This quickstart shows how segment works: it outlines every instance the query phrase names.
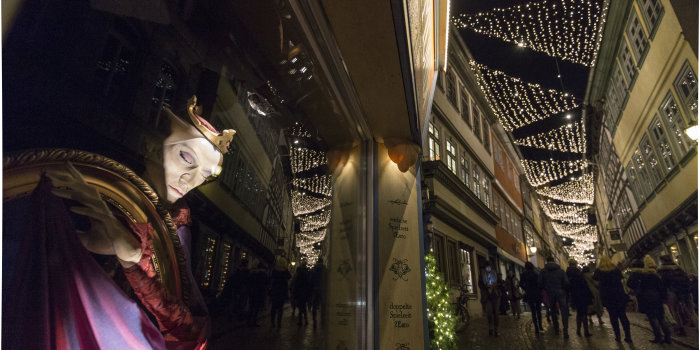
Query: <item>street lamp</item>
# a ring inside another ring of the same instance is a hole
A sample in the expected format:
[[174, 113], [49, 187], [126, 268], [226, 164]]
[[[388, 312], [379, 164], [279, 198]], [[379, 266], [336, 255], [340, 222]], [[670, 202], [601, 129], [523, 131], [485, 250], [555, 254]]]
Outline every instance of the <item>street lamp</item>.
[[537, 247], [533, 246], [532, 246], [529, 248], [532, 255], [535, 255], [537, 251]]
[[700, 135], [700, 127], [699, 129], [698, 125], [693, 125], [686, 129], [685, 130], [686, 135], [693, 140], [697, 142]]

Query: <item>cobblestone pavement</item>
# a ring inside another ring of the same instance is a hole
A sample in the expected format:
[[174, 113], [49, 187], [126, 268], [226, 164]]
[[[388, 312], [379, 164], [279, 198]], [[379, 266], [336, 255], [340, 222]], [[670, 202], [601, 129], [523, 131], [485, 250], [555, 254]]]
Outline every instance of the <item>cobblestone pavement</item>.
[[322, 349], [324, 338], [324, 332], [320, 324], [314, 330], [310, 311], [308, 315], [308, 325], [297, 325], [297, 318], [291, 318], [291, 309], [287, 306], [284, 310], [281, 329], [272, 328], [269, 316], [269, 309], [262, 311], [258, 321], [259, 327], [247, 327], [244, 322], [229, 321], [225, 316], [219, 316], [213, 319], [212, 335], [208, 344], [208, 349], [215, 350], [233, 349], [242, 350], [266, 350], [289, 349], [304, 349], [317, 350]]
[[627, 314], [630, 320], [633, 343], [618, 342], [614, 341], [614, 334], [606, 313], [603, 317], [604, 325], [599, 325], [596, 319], [590, 329], [591, 337], [576, 336], [575, 315], [569, 317], [569, 339], [564, 339], [561, 333], [555, 336], [550, 324], [544, 319], [545, 331], [538, 336], [535, 336], [530, 313], [526, 311], [519, 320], [510, 315], [499, 317], [499, 337], [489, 336], [486, 319], [482, 318], [473, 320], [467, 329], [458, 334], [458, 349], [479, 349], [490, 350], [494, 349], [515, 350], [545, 350], [549, 349], [558, 350], [570, 349], [574, 350], [583, 349], [630, 349], [635, 350], [674, 349], [698, 349], [698, 328], [687, 328], [688, 336], [682, 337], [674, 336], [672, 344], [653, 344], [648, 341], [653, 338], [653, 334], [644, 315], [636, 313]]

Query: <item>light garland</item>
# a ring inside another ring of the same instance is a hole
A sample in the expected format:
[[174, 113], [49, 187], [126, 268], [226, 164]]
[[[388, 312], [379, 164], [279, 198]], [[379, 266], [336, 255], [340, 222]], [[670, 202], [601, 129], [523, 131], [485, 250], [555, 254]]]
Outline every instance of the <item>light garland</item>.
[[311, 150], [306, 148], [298, 147], [292, 147], [290, 150], [290, 156], [292, 173], [296, 174], [319, 167], [326, 164], [326, 157], [324, 152]]
[[454, 24], [460, 28], [471, 28], [476, 32], [500, 39], [504, 41], [516, 44], [521, 47], [527, 46], [533, 50], [586, 66], [593, 66], [600, 46], [600, 40], [607, 10], [607, 1], [566, 0], [552, 1], [545, 0], [504, 8], [496, 8], [491, 11], [474, 15], [466, 14], [461, 14], [453, 19]]
[[313, 231], [327, 226], [330, 221], [331, 215], [331, 210], [322, 209], [321, 212], [314, 214], [306, 216], [302, 216], [296, 217], [300, 223], [300, 231], [305, 232]]
[[580, 153], [586, 154], [586, 135], [584, 125], [580, 122], [573, 122], [550, 131], [515, 140], [514, 144], [524, 146], [565, 152]]
[[540, 200], [540, 202], [543, 212], [550, 218], [554, 220], [564, 220], [571, 217], [581, 217], [587, 219], [587, 210], [590, 206], [586, 205], [584, 206], [555, 204], [548, 200], [546, 201]]
[[541, 195], [553, 199], [568, 202], [593, 205], [595, 195], [593, 179], [593, 175], [589, 173], [577, 178], [558, 185], [537, 189], [536, 192]]
[[292, 189], [291, 194], [292, 209], [295, 216], [307, 214], [312, 213], [327, 207], [331, 204], [331, 200], [328, 198], [320, 198], [308, 195], [304, 192], [300, 192]]
[[481, 74], [476, 74], [478, 84], [487, 97], [491, 108], [505, 129], [510, 131], [547, 118], [552, 115], [572, 110], [578, 107], [573, 95], [551, 89], [545, 89], [541, 85], [525, 82], [518, 78], [512, 77], [500, 71], [491, 69], [474, 61], [470, 61], [471, 68]]
[[552, 181], [558, 180], [570, 175], [575, 172], [583, 170], [587, 166], [587, 162], [584, 160], [576, 160], [572, 161], [554, 160], [543, 161], [531, 160], [521, 160], [521, 163], [525, 171], [526, 176], [528, 180], [533, 187], [537, 187]]
[[579, 234], [583, 235], [587, 235], [591, 234], [591, 229], [595, 230], [595, 226], [587, 224], [576, 224], [564, 223], [552, 222], [552, 225], [555, 232], [560, 235], [569, 237], [575, 235]]
[[331, 196], [332, 188], [331, 184], [332, 180], [332, 175], [314, 175], [313, 177], [301, 178], [296, 178], [292, 180], [294, 187], [300, 190], [304, 190], [318, 194], [326, 196]]
[[437, 263], [434, 255], [431, 253], [425, 256], [425, 270], [426, 280], [427, 314], [429, 323], [430, 349], [457, 349], [455, 328], [457, 319], [455, 315], [454, 309], [450, 301], [449, 289], [447, 283], [437, 270]]

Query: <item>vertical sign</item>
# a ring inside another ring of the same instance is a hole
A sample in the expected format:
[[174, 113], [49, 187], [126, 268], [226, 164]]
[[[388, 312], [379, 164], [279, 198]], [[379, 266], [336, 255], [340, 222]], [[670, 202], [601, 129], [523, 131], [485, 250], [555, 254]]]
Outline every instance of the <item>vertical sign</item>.
[[347, 164], [338, 167], [333, 174], [334, 180], [332, 210], [332, 219], [330, 227], [330, 242], [329, 281], [328, 324], [329, 328], [327, 348], [337, 350], [360, 349], [362, 344], [360, 340], [362, 317], [363, 296], [359, 294], [362, 281], [360, 274], [362, 269], [358, 261], [363, 253], [358, 251], [360, 230], [360, 201], [359, 192], [362, 191], [359, 179], [359, 168], [358, 164], [360, 156], [359, 147], [355, 147], [350, 155]]
[[421, 281], [421, 260], [418, 212], [418, 196], [415, 166], [404, 173], [400, 172], [397, 167], [389, 158], [386, 147], [379, 143], [377, 149], [378, 173], [378, 192], [377, 197], [378, 219], [378, 259], [377, 263], [379, 283], [378, 303], [376, 319], [379, 325], [379, 349], [401, 350], [420, 349], [424, 348], [423, 309]]

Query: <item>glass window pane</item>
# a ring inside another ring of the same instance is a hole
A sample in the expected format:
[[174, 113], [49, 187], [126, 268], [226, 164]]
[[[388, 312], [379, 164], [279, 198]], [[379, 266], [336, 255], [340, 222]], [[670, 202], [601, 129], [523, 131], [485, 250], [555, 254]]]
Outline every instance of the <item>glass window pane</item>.
[[660, 109], [661, 118], [668, 132], [669, 138], [672, 144], [673, 148], [678, 154], [678, 159], [682, 159], [689, 150], [690, 149], [691, 141], [687, 136], [684, 131], [687, 126], [680, 112], [677, 104], [671, 93], [669, 92]]

